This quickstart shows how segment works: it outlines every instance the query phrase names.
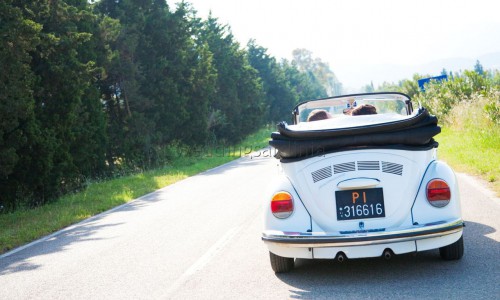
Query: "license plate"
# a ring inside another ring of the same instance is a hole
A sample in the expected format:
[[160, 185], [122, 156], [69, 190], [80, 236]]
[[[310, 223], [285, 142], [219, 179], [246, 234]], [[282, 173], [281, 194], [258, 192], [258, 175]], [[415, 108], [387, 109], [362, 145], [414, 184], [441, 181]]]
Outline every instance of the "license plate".
[[363, 189], [343, 191], [336, 191], [335, 193], [337, 209], [337, 220], [350, 220], [357, 219], [376, 218], [385, 217], [385, 212], [383, 192], [383, 188], [374, 188], [370, 189]]

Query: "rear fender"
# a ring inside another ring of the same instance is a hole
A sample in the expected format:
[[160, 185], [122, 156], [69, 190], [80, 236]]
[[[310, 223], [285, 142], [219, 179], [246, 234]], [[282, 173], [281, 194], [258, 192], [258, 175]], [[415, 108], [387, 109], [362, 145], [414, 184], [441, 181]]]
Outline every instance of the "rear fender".
[[[441, 221], [442, 220], [456, 219], [461, 218], [461, 213], [460, 196], [456, 177], [452, 169], [445, 163], [441, 161], [432, 161], [429, 166], [420, 185], [419, 190], [412, 209], [412, 214], [413, 222], [422, 225]], [[446, 181], [450, 188], [451, 194], [450, 203], [444, 207], [438, 208], [431, 205], [428, 201], [426, 195], [427, 184], [433, 179], [441, 179]]]
[[[281, 174], [274, 185], [271, 188], [267, 194], [265, 211], [264, 216], [264, 230], [274, 230], [286, 232], [311, 232], [312, 227], [311, 224], [311, 218], [295, 189], [286, 176]], [[294, 210], [290, 217], [283, 219], [276, 218], [272, 213], [271, 208], [271, 200], [274, 194], [281, 191], [285, 191], [291, 194], [293, 198]]]

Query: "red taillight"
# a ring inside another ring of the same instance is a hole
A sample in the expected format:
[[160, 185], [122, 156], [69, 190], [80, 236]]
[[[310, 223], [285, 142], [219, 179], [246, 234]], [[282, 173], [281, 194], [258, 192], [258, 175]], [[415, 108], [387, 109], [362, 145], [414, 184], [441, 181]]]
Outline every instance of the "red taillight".
[[443, 207], [447, 205], [450, 201], [451, 197], [451, 193], [448, 184], [444, 180], [438, 179], [432, 179], [427, 185], [427, 198], [430, 204], [435, 207]]
[[283, 219], [289, 217], [293, 212], [293, 199], [290, 193], [286, 192], [277, 192], [273, 197], [271, 203], [271, 210], [274, 216], [278, 218]]

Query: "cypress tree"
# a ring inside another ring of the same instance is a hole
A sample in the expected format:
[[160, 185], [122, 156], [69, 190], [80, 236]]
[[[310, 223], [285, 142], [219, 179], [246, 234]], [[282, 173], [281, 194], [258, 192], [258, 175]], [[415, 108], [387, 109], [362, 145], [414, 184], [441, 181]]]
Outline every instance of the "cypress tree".
[[[262, 88], [257, 74], [250, 64], [246, 53], [234, 39], [228, 27], [219, 24], [216, 18], [210, 16], [204, 23], [200, 35], [201, 41], [206, 42], [210, 50], [213, 54], [214, 65], [217, 71], [217, 85], [216, 96], [210, 108], [211, 114], [210, 126], [215, 137], [233, 142], [241, 139], [245, 134], [255, 130], [263, 123], [258, 119], [262, 114], [263, 105]], [[247, 120], [254, 124], [247, 124]]]
[[269, 113], [266, 120], [273, 122], [277, 122], [283, 120], [290, 120], [291, 110], [298, 100], [298, 94], [294, 92], [283, 70], [273, 57], [267, 54], [267, 49], [256, 45], [254, 41], [250, 41], [247, 45], [251, 64], [255, 69], [257, 69], [262, 80], [266, 98], [266, 102], [269, 106]]
[[[35, 120], [33, 91], [36, 79], [30, 67], [31, 59], [30, 53], [39, 45], [40, 41], [38, 35], [41, 30], [42, 26], [24, 17], [20, 8], [15, 6], [11, 0], [7, 0], [0, 3], [0, 71], [0, 119], [0, 206], [8, 210], [15, 208], [17, 204], [17, 197], [30, 187], [22, 187], [27, 173], [21, 174], [24, 165], [32, 159], [29, 149], [34, 145], [33, 137], [37, 135], [38, 125]], [[30, 194], [27, 190], [25, 194]]]

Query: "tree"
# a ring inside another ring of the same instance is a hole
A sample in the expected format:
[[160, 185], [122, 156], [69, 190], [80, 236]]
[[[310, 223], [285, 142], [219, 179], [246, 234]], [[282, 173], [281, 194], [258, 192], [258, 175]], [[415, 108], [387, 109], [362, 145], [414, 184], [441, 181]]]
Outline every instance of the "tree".
[[299, 101], [323, 98], [328, 96], [325, 89], [313, 73], [309, 72], [301, 72], [294, 61], [290, 62], [283, 60], [280, 64], [284, 71], [287, 79], [291, 87], [298, 95]]
[[365, 86], [363, 89], [363, 91], [367, 93], [371, 93], [375, 91], [374, 84], [373, 86], [373, 82], [372, 80], [370, 84]]
[[42, 26], [24, 17], [20, 8], [15, 6], [11, 0], [7, 0], [0, 3], [0, 48], [0, 100], [0, 205], [10, 210], [16, 206], [16, 193], [20, 192], [20, 188], [27, 173], [20, 174], [19, 170], [24, 163], [32, 159], [32, 154], [27, 151], [34, 143], [38, 128], [35, 118], [33, 90], [36, 83], [36, 78], [30, 67], [31, 59], [30, 53], [39, 45], [40, 41], [38, 36]]
[[274, 58], [267, 54], [267, 49], [257, 45], [253, 39], [247, 45], [250, 64], [257, 70], [262, 81], [269, 113], [267, 119], [271, 122], [276, 122], [290, 119], [291, 111], [293, 107], [299, 100], [298, 94], [294, 91], [287, 79], [284, 71]]
[[482, 64], [478, 61], [480, 60], [476, 60], [476, 64], [474, 66], [474, 71], [480, 75], [482, 75], [483, 77], [484, 73], [483, 67]]
[[[149, 95], [155, 105], [155, 111], [147, 114], [156, 116], [156, 131], [161, 133], [162, 138], [158, 140], [159, 145], [163, 146], [175, 139], [189, 145], [197, 145], [205, 143], [208, 137], [208, 111], [209, 103], [215, 98], [216, 71], [213, 65], [213, 56], [205, 42], [192, 38], [200, 33], [201, 22], [195, 15], [194, 11], [189, 4], [181, 2], [174, 13], [168, 13], [167, 7], [159, 8], [160, 4], [155, 4], [158, 8], [155, 13], [147, 14], [145, 34], [151, 47], [141, 47], [141, 60], [146, 61], [144, 73], [148, 74], [145, 79], [143, 93]], [[154, 69], [157, 73], [151, 73]], [[151, 82], [155, 82], [154, 87]]]
[[34, 21], [44, 25], [40, 35], [41, 41], [37, 51], [33, 53], [32, 67], [39, 81], [35, 89], [36, 116], [44, 132], [42, 135], [48, 139], [43, 143], [47, 161], [52, 162], [52, 168], [40, 172], [51, 172], [39, 189], [42, 197], [50, 199], [61, 192], [73, 190], [81, 185], [82, 178], [103, 170], [105, 166], [103, 160], [105, 149], [105, 122], [98, 91], [94, 83], [99, 72], [95, 60], [98, 55], [93, 51], [97, 28], [97, 18], [91, 12], [86, 1], [72, 1], [72, 5], [59, 1], [42, 1], [29, 3], [25, 10], [34, 12]]
[[107, 28], [113, 38], [110, 42], [114, 54], [108, 65], [108, 77], [101, 85], [110, 119], [110, 136], [118, 147], [111, 148], [107, 157], [124, 159], [127, 164], [148, 167], [158, 159], [158, 151], [176, 140], [191, 145], [204, 143], [208, 137], [209, 119], [209, 103], [215, 99], [216, 71], [213, 65], [213, 55], [205, 41], [193, 37], [199, 35], [201, 24], [190, 5], [182, 1], [174, 12], [170, 11], [165, 1], [160, 0], [147, 2], [135, 0], [113, 1], [104, 0], [96, 7], [108, 17], [119, 17], [120, 24], [107, 23]]
[[220, 25], [217, 19], [210, 16], [203, 22], [199, 38], [199, 43], [206, 43], [213, 55], [213, 63], [217, 73], [217, 86], [215, 96], [210, 108], [210, 125], [214, 138], [227, 140], [232, 142], [240, 140], [244, 136], [260, 127], [262, 123], [263, 105], [263, 98], [262, 89], [257, 72], [252, 68], [245, 51], [241, 49], [239, 44], [235, 42], [232, 34], [227, 26]]
[[150, 3], [133, 0], [102, 0], [96, 4], [95, 10], [105, 16], [101, 24], [101, 34], [108, 45], [107, 60], [103, 63], [106, 71], [106, 76], [100, 80], [99, 84], [106, 111], [109, 119], [109, 124], [107, 130], [111, 146], [106, 150], [108, 163], [111, 167], [115, 167], [115, 161], [123, 161], [121, 165], [134, 167], [134, 161], [143, 161], [142, 157], [143, 153], [150, 153], [152, 122], [140, 112], [149, 106], [147, 99], [143, 99], [139, 91], [140, 83], [143, 78], [140, 63], [137, 58], [137, 51], [144, 28], [144, 12], [149, 11]]
[[99, 55], [95, 51], [93, 46], [97, 40], [95, 33], [97, 27], [96, 16], [91, 13], [87, 1], [39, 1], [33, 2], [8, 0], [2, 3], [0, 8], [1, 20], [0, 30], [2, 38], [1, 65], [0, 85], [7, 90], [1, 93], [0, 113], [2, 117], [0, 150], [3, 165], [0, 177], [0, 193], [12, 209], [19, 205], [34, 206], [45, 202], [64, 192], [70, 191], [81, 186], [82, 180], [104, 170], [103, 154], [105, 150], [105, 120], [98, 92], [94, 83], [99, 71], [95, 61]]
[[342, 84], [338, 80], [334, 73], [330, 68], [329, 64], [323, 61], [319, 58], [312, 58], [312, 52], [306, 49], [295, 49], [293, 52], [293, 60], [296, 64], [301, 72], [309, 72], [313, 74], [316, 78], [323, 86], [327, 92], [328, 95], [333, 96], [342, 94]]
[[405, 93], [406, 94], [412, 98], [416, 96], [416, 95], [420, 93], [420, 89], [418, 85], [418, 80], [422, 78], [422, 76], [418, 74], [414, 74], [412, 80], [404, 80], [400, 81], [399, 85], [400, 87], [399, 92]]

